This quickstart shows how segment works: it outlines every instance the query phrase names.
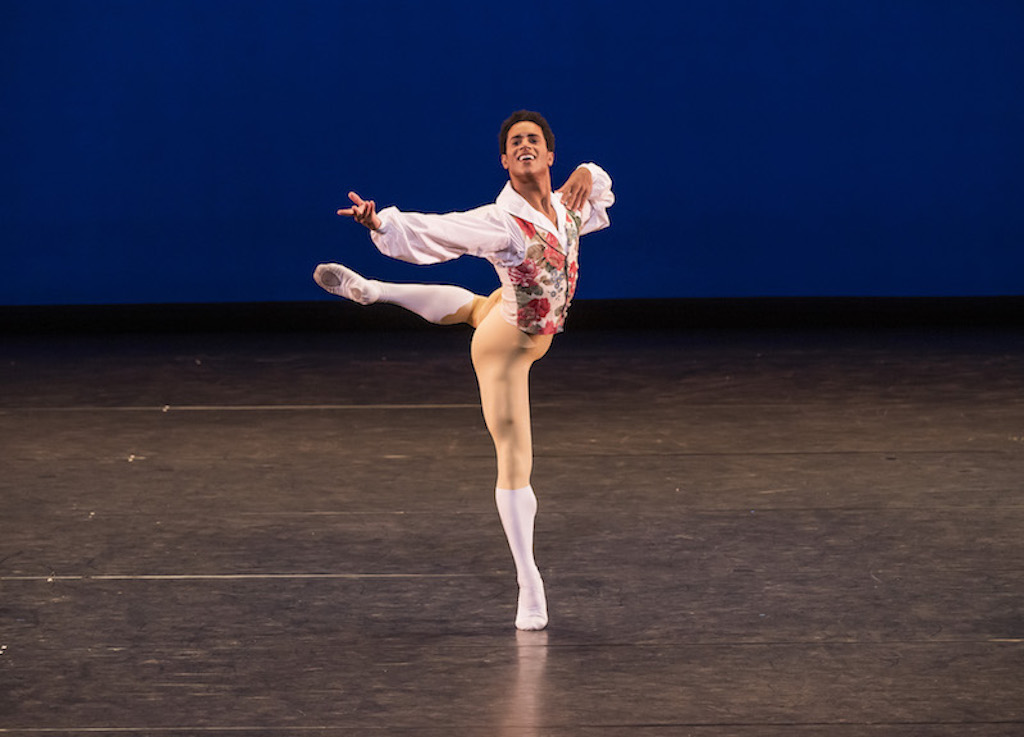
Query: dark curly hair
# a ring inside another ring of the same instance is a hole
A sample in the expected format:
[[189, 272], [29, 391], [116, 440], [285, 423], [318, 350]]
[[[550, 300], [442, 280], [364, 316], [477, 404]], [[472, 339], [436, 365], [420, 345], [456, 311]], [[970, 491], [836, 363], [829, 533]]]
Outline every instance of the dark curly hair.
[[512, 126], [519, 122], [528, 121], [537, 124], [542, 130], [548, 150], [553, 152], [555, 148], [555, 137], [547, 121], [540, 113], [526, 110], [520, 110], [513, 113], [503, 122], [499, 134], [499, 139], [500, 153], [505, 155], [508, 133]]

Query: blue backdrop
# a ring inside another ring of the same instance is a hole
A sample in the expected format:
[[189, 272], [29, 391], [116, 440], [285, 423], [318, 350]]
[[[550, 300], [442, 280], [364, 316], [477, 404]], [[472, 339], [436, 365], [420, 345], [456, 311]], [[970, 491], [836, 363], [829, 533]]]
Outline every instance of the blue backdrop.
[[336, 259], [383, 279], [451, 281], [484, 291], [495, 285], [488, 265], [467, 260], [425, 269], [390, 262], [376, 253], [362, 228], [333, 214], [351, 188], [386, 205], [424, 211], [467, 209], [492, 200], [505, 181], [497, 150], [497, 127], [508, 112], [523, 107], [544, 111], [557, 134], [556, 185], [577, 162], [593, 159], [611, 172], [618, 198], [610, 230], [584, 239], [581, 297], [1024, 295], [1024, 4], [1017, 0], [680, 0], [624, 3], [342, 2], [331, 0], [0, 0], [0, 177], [0, 305], [304, 300], [324, 297], [309, 279], [316, 262]]

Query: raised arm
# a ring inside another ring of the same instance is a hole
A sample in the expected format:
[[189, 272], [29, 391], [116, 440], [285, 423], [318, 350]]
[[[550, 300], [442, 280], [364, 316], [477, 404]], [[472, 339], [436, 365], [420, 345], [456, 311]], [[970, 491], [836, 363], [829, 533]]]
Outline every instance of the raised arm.
[[609, 226], [607, 210], [616, 201], [611, 188], [611, 179], [602, 168], [592, 163], [580, 164], [557, 192], [561, 195], [563, 205], [580, 213], [583, 224], [581, 230], [582, 234], [602, 229]]
[[557, 191], [561, 196], [563, 205], [568, 209], [574, 211], [579, 211], [588, 200], [593, 188], [593, 176], [589, 169], [581, 165], [574, 170], [563, 185]]

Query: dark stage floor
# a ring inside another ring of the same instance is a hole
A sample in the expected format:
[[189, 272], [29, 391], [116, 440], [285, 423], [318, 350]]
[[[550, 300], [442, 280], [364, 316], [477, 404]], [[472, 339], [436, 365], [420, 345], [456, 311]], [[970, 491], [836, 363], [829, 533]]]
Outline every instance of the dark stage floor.
[[493, 460], [468, 359], [469, 332], [456, 328], [376, 333], [6, 336], [0, 349], [0, 734], [539, 736], [677, 735], [754, 737], [919, 735], [1004, 737], [1024, 735], [1024, 334], [1019, 330], [577, 332], [564, 335], [534, 371], [538, 560], [546, 577], [552, 622], [545, 633], [516, 634], [514, 571], [493, 504]]

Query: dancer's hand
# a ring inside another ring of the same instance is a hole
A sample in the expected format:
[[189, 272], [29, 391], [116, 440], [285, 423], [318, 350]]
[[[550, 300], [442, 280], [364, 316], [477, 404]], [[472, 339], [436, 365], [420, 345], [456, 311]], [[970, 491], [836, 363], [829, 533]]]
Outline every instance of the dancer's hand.
[[376, 213], [376, 206], [374, 200], [363, 200], [356, 192], [352, 191], [347, 194], [354, 205], [351, 207], [337, 210], [337, 214], [342, 216], [351, 217], [357, 222], [372, 230], [375, 230], [382, 226], [382, 221]]
[[589, 198], [593, 185], [592, 173], [584, 166], [579, 166], [556, 192], [561, 193], [563, 205], [568, 209], [574, 211], [580, 210]]

